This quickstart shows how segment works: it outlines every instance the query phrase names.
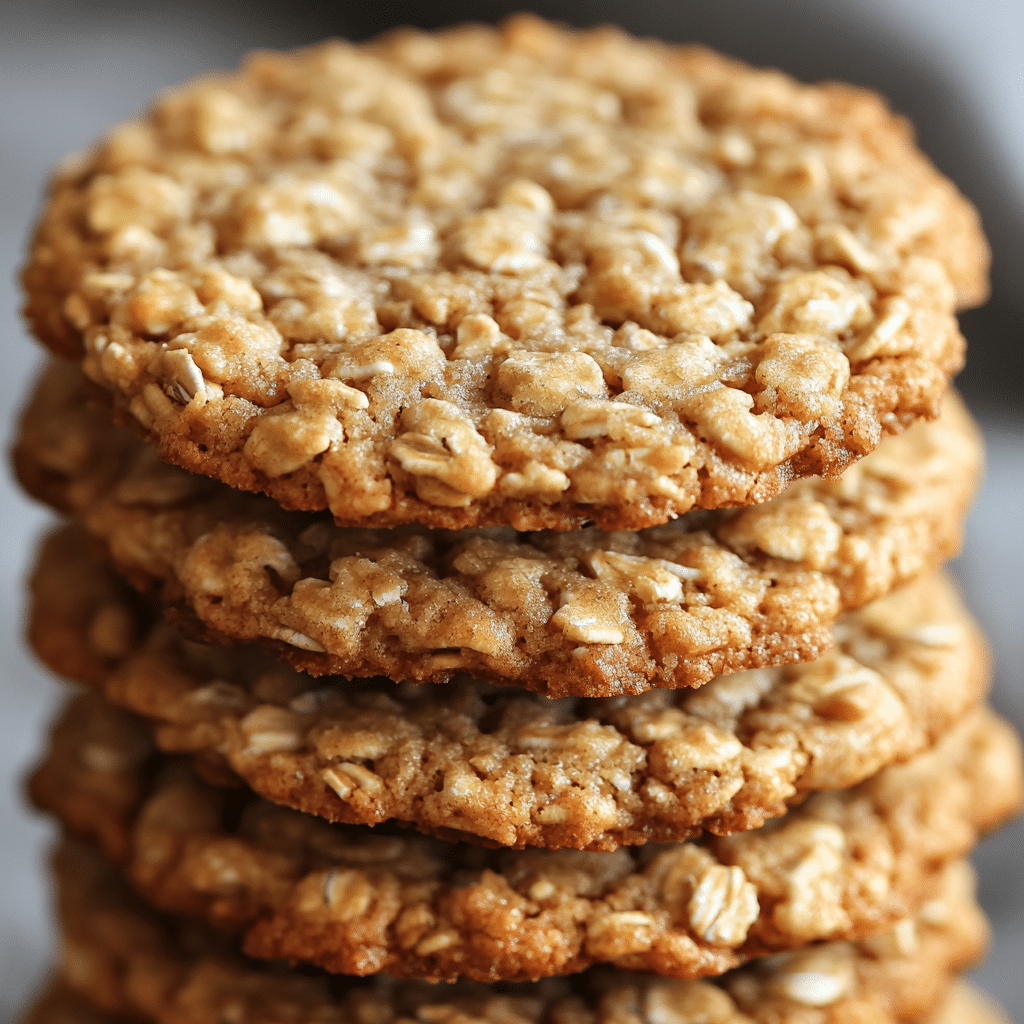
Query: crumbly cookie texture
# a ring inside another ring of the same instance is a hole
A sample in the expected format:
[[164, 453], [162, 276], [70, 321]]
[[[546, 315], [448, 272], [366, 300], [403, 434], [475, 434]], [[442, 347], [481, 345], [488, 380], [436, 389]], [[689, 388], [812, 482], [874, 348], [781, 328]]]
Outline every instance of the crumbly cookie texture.
[[[113, 703], [150, 718], [156, 743], [165, 751], [192, 753], [214, 777], [239, 776], [265, 798], [333, 821], [374, 824], [394, 818], [433, 834], [504, 846], [596, 849], [756, 828], [811, 790], [846, 788], [930, 745], [981, 699], [988, 676], [984, 644], [947, 580], [933, 576], [849, 616], [834, 628], [837, 649], [811, 665], [752, 671], [714, 681], [695, 692], [657, 690], [632, 698], [554, 700], [468, 680], [442, 686], [321, 680], [318, 685], [257, 649], [229, 650], [186, 642], [170, 624], [151, 625], [144, 606], [91, 556], [80, 532], [69, 528], [47, 541], [34, 582], [29, 635], [38, 653], [58, 672], [102, 690]], [[68, 600], [77, 591], [84, 598], [76, 607]]]
[[60, 970], [64, 984], [104, 1010], [142, 1016], [160, 1024], [286, 1024], [311, 1020], [328, 1024], [363, 1024], [368, 1020], [394, 1024], [408, 1020], [461, 1020], [624, 1024], [670, 1020], [689, 1024], [823, 1024], [847, 1020], [865, 1024], [894, 1024], [929, 1014], [940, 1002], [957, 970], [980, 955], [988, 935], [985, 922], [973, 899], [971, 873], [965, 864], [954, 864], [944, 872], [940, 889], [915, 918], [902, 921], [891, 933], [858, 943], [831, 943], [770, 957], [728, 974], [718, 982], [669, 980], [606, 969], [496, 991], [465, 982], [452, 986], [390, 981], [354, 982], [332, 977], [333, 996], [324, 980], [229, 956], [224, 938], [189, 923], [159, 916], [129, 893], [120, 877], [87, 846], [66, 842], [56, 858], [63, 940]]
[[984, 298], [988, 253], [973, 209], [914, 147], [908, 127], [873, 94], [840, 85], [809, 86], [699, 50], [641, 42], [609, 29], [576, 33], [522, 17], [497, 30], [468, 27], [434, 35], [404, 32], [361, 47], [334, 42], [294, 54], [254, 54], [237, 73], [201, 79], [161, 95], [143, 118], [121, 126], [57, 172], [24, 275], [31, 328], [57, 352], [82, 359], [88, 376], [109, 392], [120, 417], [157, 442], [164, 459], [300, 509], [330, 509], [340, 524], [386, 526], [414, 521], [449, 528], [494, 524], [565, 530], [591, 520], [608, 529], [654, 526], [690, 509], [762, 502], [799, 475], [835, 475], [919, 416], [931, 416], [963, 354], [953, 309]]
[[979, 476], [980, 436], [957, 399], [946, 400], [941, 418], [894, 437], [837, 482], [798, 482], [771, 503], [743, 510], [690, 513], [676, 523], [636, 533], [587, 530], [523, 534], [496, 527], [451, 533], [414, 527], [378, 531], [337, 528], [328, 516], [284, 512], [271, 500], [241, 493], [159, 462], [151, 448], [111, 426], [100, 410], [88, 407], [80, 375], [67, 364], [49, 366], [24, 419], [15, 457], [21, 480], [32, 493], [75, 515], [106, 544], [118, 568], [142, 588], [160, 588], [164, 602], [221, 641], [258, 641], [278, 647], [303, 671], [441, 682], [460, 672], [557, 696], [610, 696], [639, 693], [652, 686], [697, 686], [725, 672], [817, 658], [830, 644], [829, 628], [843, 609], [862, 605], [934, 566], [958, 547], [962, 516]]
[[[619, 979], [624, 987], [608, 993], [596, 1008], [552, 994], [545, 1000], [538, 991], [494, 994], [459, 992], [438, 1016], [499, 1024], [512, 1020], [520, 1024], [540, 1024], [552, 1020], [581, 1024], [660, 1024], [665, 1018], [666, 1002], [673, 1021], [679, 1024], [749, 1024], [752, 1020], [704, 984], [656, 982], [657, 988]], [[23, 1024], [123, 1024], [124, 1019], [97, 1009], [60, 982], [55, 982], [42, 994]], [[1009, 1019], [988, 996], [962, 981], [951, 989], [936, 1011], [919, 1024], [1010, 1024]], [[430, 1002], [425, 995], [419, 999], [408, 999], [400, 1020], [413, 1020]], [[395, 1007], [386, 1004], [384, 1014], [374, 1014], [374, 1020], [392, 1021], [395, 1015]], [[365, 1018], [355, 1013], [339, 1018], [352, 1024]], [[665, 999], [667, 988], [676, 999]]]
[[[943, 866], [968, 852], [980, 835], [1019, 808], [1024, 787], [1019, 746], [1009, 727], [988, 712], [978, 711], [945, 736], [934, 749], [839, 794], [818, 794], [763, 829], [697, 843], [651, 844], [604, 854], [545, 850], [498, 851], [354, 826], [336, 826], [260, 800], [246, 802], [199, 781], [186, 763], [164, 762], [144, 799], [126, 816], [121, 791], [137, 787], [144, 773], [131, 748], [112, 751], [116, 766], [84, 759], [111, 734], [105, 717], [124, 718], [96, 695], [72, 703], [56, 728], [50, 755], [30, 785], [34, 799], [91, 838], [123, 832], [107, 850], [114, 855], [127, 846], [126, 873], [145, 898], [164, 910], [203, 917], [220, 926], [245, 932], [244, 952], [255, 957], [308, 962], [338, 973], [364, 975], [379, 972], [430, 979], [530, 980], [608, 963], [678, 977], [717, 975], [755, 955], [823, 941], [856, 940], [880, 933], [921, 908]], [[103, 823], [81, 822], [75, 787], [91, 791], [102, 815], [103, 792], [114, 790]]]

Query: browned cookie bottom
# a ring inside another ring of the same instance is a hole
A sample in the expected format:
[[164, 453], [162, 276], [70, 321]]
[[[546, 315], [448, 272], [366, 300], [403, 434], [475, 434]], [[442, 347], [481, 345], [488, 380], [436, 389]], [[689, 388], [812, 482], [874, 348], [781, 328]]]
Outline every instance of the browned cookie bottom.
[[112, 702], [151, 718], [157, 744], [167, 752], [192, 752], [221, 777], [239, 776], [263, 797], [333, 821], [372, 825], [394, 817], [432, 834], [496, 845], [599, 849], [686, 838], [706, 829], [720, 834], [756, 828], [811, 791], [843, 789], [926, 748], [979, 702], [988, 677], [984, 643], [947, 578], [928, 577], [849, 615], [833, 626], [834, 650], [814, 663], [721, 677], [695, 692], [658, 690], [634, 697], [605, 699], [549, 698], [469, 680], [434, 686], [330, 678], [314, 682], [254, 647], [229, 649], [189, 642], [171, 625], [152, 623], [156, 614], [94, 557], [82, 532], [70, 527], [47, 540], [34, 578], [30, 636], [38, 652], [58, 671], [101, 689]]
[[448, 1020], [460, 1013], [484, 1020], [499, 1014], [528, 1022], [565, 1020], [565, 1014], [585, 1014], [582, 1020], [617, 1021], [621, 1013], [642, 1011], [651, 1022], [668, 1019], [686, 1024], [713, 1021], [717, 1024], [804, 1024], [808, 1021], [856, 1021], [860, 1024], [893, 1024], [926, 1016], [940, 1003], [956, 972], [975, 959], [986, 945], [987, 927], [972, 897], [973, 876], [960, 862], [945, 871], [940, 890], [916, 917], [901, 922], [892, 932], [864, 942], [823, 944], [758, 961], [715, 982], [666, 980], [601, 968], [573, 978], [493, 989], [463, 982], [437, 986], [381, 978], [368, 982], [303, 975], [279, 965], [258, 965], [234, 955], [226, 939], [190, 922], [155, 914], [129, 892], [114, 870], [89, 847], [65, 842], [56, 859], [63, 940], [60, 974], [66, 986], [108, 1012], [144, 1017], [158, 1024], [264, 1024], [315, 1021], [325, 1024], [356, 1024], [370, 1020], [388, 1024], [412, 1015], [422, 1020]]
[[[565, 1000], [546, 1005], [540, 1002], [540, 1012], [531, 1018], [517, 1013], [516, 1022], [544, 1024], [556, 1019], [607, 1024], [656, 1024], [665, 1018], [658, 1012], [664, 1009], [664, 1002], [656, 999], [630, 1000], [623, 1005], [611, 1000], [608, 1007], [601, 1006], [582, 1015], [571, 1014], [577, 1007], [565, 1005]], [[98, 1010], [60, 981], [55, 981], [40, 997], [24, 1019], [22, 1024], [124, 1024], [131, 1019]], [[1002, 1009], [987, 995], [961, 981], [951, 989], [934, 1012], [918, 1024], [1011, 1024]], [[485, 1024], [507, 1024], [510, 1005], [519, 1002], [514, 998], [496, 994], [490, 1001], [480, 996], [473, 1008], [472, 1020]], [[689, 1003], [682, 1000], [682, 1011], [672, 1014], [673, 1024], [704, 1024], [713, 1019], [702, 1015], [701, 999]], [[715, 1016], [712, 1024], [749, 1024], [752, 1018], [733, 1010], [729, 1016]], [[724, 1002], [700, 993], [706, 1000], [706, 1010], [729, 1009]], [[353, 1013], [344, 1023], [357, 1024], [362, 1018]], [[523, 1000], [529, 1006], [530, 994], [526, 993]], [[150, 1017], [144, 1024], [153, 1024]]]
[[[107, 840], [109, 853], [124, 860], [129, 878], [148, 900], [168, 911], [195, 915], [245, 934], [244, 950], [254, 956], [311, 963], [332, 971], [363, 975], [383, 970], [402, 977], [524, 981], [610, 963], [682, 978], [716, 975], [761, 952], [793, 949], [812, 941], [860, 939], [883, 931], [927, 901], [945, 864], [969, 851], [981, 830], [999, 823], [1020, 804], [1022, 784], [1019, 746], [1009, 729], [987, 712], [977, 712], [942, 739], [934, 749], [842, 793], [817, 795], [762, 829], [696, 843], [654, 844], [601, 853], [538, 850], [494, 851], [359, 826], [336, 826], [239, 794], [233, 798], [197, 780], [187, 764], [164, 762], [147, 786], [138, 743], [117, 744], [112, 718], [126, 728], [125, 716], [91, 696], [75, 702], [56, 731], [53, 754], [32, 781], [33, 796], [81, 834]], [[145, 789], [136, 809], [129, 802]]]
[[947, 396], [941, 417], [889, 440], [839, 480], [797, 482], [774, 501], [751, 508], [689, 514], [667, 526], [636, 532], [517, 533], [507, 527], [453, 532], [409, 527], [396, 530], [339, 529], [327, 515], [287, 513], [269, 499], [250, 496], [160, 463], [153, 451], [119, 431], [87, 404], [80, 377], [60, 366], [48, 369], [25, 416], [15, 456], [20, 478], [32, 493], [75, 515], [102, 542], [120, 571], [204, 635], [221, 642], [255, 642], [274, 647], [304, 672], [443, 682], [461, 673], [558, 697], [635, 695], [653, 687], [696, 687], [728, 671], [814, 660], [831, 645], [830, 628], [843, 611], [861, 606], [932, 569], [958, 549], [962, 520], [980, 470], [980, 438], [958, 398]]

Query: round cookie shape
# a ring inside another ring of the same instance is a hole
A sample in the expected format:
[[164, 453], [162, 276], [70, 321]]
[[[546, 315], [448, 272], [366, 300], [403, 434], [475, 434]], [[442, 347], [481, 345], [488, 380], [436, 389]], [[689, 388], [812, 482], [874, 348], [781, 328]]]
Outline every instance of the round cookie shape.
[[340, 526], [390, 526], [412, 522], [447, 528], [502, 524], [522, 529], [643, 528], [686, 511], [764, 501], [797, 476], [837, 475], [890, 434], [934, 412], [964, 350], [953, 310], [984, 298], [988, 255], [973, 209], [914, 147], [909, 131], [873, 94], [838, 85], [808, 86], [703, 51], [642, 42], [607, 29], [575, 33], [522, 17], [497, 30], [470, 27], [432, 35], [405, 32], [360, 47], [335, 42], [292, 54], [255, 54], [236, 73], [201, 79], [163, 94], [140, 120], [123, 125], [56, 174], [23, 277], [31, 328], [54, 351], [82, 359], [87, 375], [108, 393], [120, 420], [145, 434], [168, 461], [303, 510], [329, 509]]
[[[254, 957], [310, 963], [340, 974], [380, 973], [437, 980], [520, 981], [576, 972], [601, 963], [684, 978], [717, 975], [755, 955], [800, 947], [812, 942], [865, 939], [916, 913], [932, 892], [942, 868], [969, 850], [979, 836], [1019, 808], [1024, 788], [1019, 742], [1007, 725], [982, 709], [953, 729], [931, 750], [842, 793], [815, 795], [766, 828], [696, 843], [652, 844], [612, 852], [494, 851], [360, 826], [334, 826], [260, 800], [230, 812], [228, 792], [200, 783], [189, 768], [163, 764], [149, 792], [129, 816], [116, 798], [97, 822], [85, 825], [86, 838], [123, 829], [129, 839], [109, 850], [128, 849], [125, 872], [144, 897], [162, 910], [198, 916], [245, 934], [243, 950]], [[75, 701], [55, 728], [53, 748], [29, 787], [37, 803], [70, 823], [80, 802], [76, 790], [98, 793], [136, 784], [143, 771], [133, 749], [105, 746], [91, 735], [110, 736], [106, 717], [122, 715], [92, 694]], [[933, 806], [935, 792], [942, 792], [942, 809]]]
[[96, 1006], [165, 1024], [219, 1024], [228, 1012], [240, 1024], [280, 1024], [312, 1019], [327, 1024], [353, 1024], [370, 1016], [384, 1022], [463, 1015], [475, 1020], [543, 1022], [591, 1010], [593, 1020], [615, 1024], [636, 1020], [636, 1005], [646, 1008], [646, 1020], [669, 1015], [684, 1024], [713, 1020], [725, 1024], [802, 1024], [810, 1013], [853, 1017], [864, 1024], [894, 1024], [923, 1016], [939, 1006], [957, 970], [981, 955], [988, 932], [974, 898], [971, 872], [966, 864], [954, 864], [943, 873], [940, 890], [921, 915], [902, 921], [893, 932], [859, 943], [829, 943], [766, 958], [713, 981], [682, 981], [603, 968], [570, 978], [549, 979], [500, 992], [462, 980], [452, 987], [386, 979], [366, 982], [298, 976], [297, 972], [232, 956], [225, 937], [155, 912], [135, 898], [117, 872], [86, 845], [65, 840], [55, 860], [63, 936], [62, 981]]
[[88, 406], [80, 376], [66, 364], [54, 364], [46, 371], [24, 420], [14, 459], [27, 490], [79, 518], [107, 547], [117, 568], [142, 589], [157, 590], [170, 610], [208, 638], [223, 642], [254, 641], [275, 647], [304, 672], [444, 682], [459, 672], [556, 696], [628, 696], [655, 687], [699, 686], [725, 672], [815, 659], [831, 645], [830, 628], [843, 610], [861, 606], [933, 567], [958, 549], [962, 518], [979, 474], [982, 447], [976, 430], [958, 399], [947, 399], [940, 420], [919, 423], [850, 469], [840, 481], [807, 480], [795, 483], [776, 499], [754, 508], [690, 513], [672, 524], [635, 533], [597, 530], [519, 534], [506, 527], [450, 532], [410, 526], [387, 531], [337, 528], [329, 516], [282, 511], [272, 500], [238, 492], [160, 462], [150, 448]]
[[981, 700], [988, 676], [984, 644], [947, 581], [930, 577], [843, 619], [835, 628], [837, 648], [816, 663], [722, 677], [695, 692], [656, 690], [631, 698], [554, 700], [472, 681], [436, 686], [397, 685], [387, 680], [319, 682], [268, 660], [264, 651], [201, 646], [187, 641], [169, 624], [152, 626], [147, 610], [90, 555], [79, 531], [66, 530], [47, 541], [34, 579], [29, 634], [36, 651], [55, 671], [99, 689], [112, 703], [147, 717], [162, 751], [194, 754], [208, 778], [241, 778], [264, 798], [332, 821], [374, 825], [394, 818], [431, 834], [499, 846], [598, 849], [755, 829], [813, 791], [846, 788], [930, 746]]

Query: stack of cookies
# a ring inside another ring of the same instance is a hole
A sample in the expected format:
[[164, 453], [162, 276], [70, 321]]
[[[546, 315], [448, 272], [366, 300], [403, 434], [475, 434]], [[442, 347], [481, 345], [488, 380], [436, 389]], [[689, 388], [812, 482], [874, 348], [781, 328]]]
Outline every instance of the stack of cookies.
[[64, 709], [30, 792], [65, 828], [53, 862], [62, 940], [58, 977], [33, 1022], [137, 1020], [156, 1024], [448, 1024], [810, 1024], [993, 1021], [999, 1013], [953, 983], [986, 942], [965, 855], [1022, 802], [1021, 756], [1013, 733], [982, 704], [989, 675], [984, 644], [939, 564], [953, 553], [982, 462], [978, 432], [948, 384], [964, 357], [954, 311], [984, 299], [987, 251], [972, 208], [913, 147], [909, 129], [874, 96], [843, 85], [807, 87], [702, 50], [635, 41], [611, 29], [574, 33], [529, 19], [251, 57], [240, 71], [176, 88], [57, 173], [24, 276], [30, 325], [54, 355], [27, 407], [14, 457], [23, 486], [68, 518], [43, 544], [33, 583], [30, 638], [43, 661], [84, 688]]

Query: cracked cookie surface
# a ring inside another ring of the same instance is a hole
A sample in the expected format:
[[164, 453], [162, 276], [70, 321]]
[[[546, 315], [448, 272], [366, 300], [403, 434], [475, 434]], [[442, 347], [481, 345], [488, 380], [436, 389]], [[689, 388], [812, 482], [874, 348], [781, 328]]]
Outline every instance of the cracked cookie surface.
[[808, 86], [701, 50], [637, 41], [610, 29], [571, 33], [528, 17], [503, 26], [393, 35], [359, 47], [335, 42], [292, 54], [256, 53], [234, 74], [207, 77], [166, 92], [142, 115], [57, 171], [24, 274], [28, 322], [53, 350], [81, 359], [89, 377], [108, 392], [120, 418], [148, 436], [167, 460], [301, 509], [330, 509], [340, 524], [387, 526], [414, 521], [449, 528], [494, 524], [566, 530], [590, 520], [605, 528], [640, 529], [686, 511], [764, 501], [797, 476], [838, 473], [918, 417], [932, 415], [964, 352], [953, 311], [985, 297], [988, 253], [973, 209], [917, 150], [906, 125], [869, 92], [841, 85]]
[[76, 516], [106, 544], [116, 565], [141, 588], [158, 589], [166, 605], [219, 641], [258, 641], [275, 646], [303, 671], [443, 682], [457, 672], [558, 696], [602, 697], [641, 692], [652, 686], [697, 686], [725, 672], [814, 659], [831, 644], [829, 628], [844, 608], [858, 607], [938, 564], [958, 548], [962, 517], [979, 476], [980, 436], [957, 397], [948, 396], [939, 420], [917, 424], [853, 467], [838, 481], [809, 480], [796, 483], [771, 502], [754, 508], [689, 513], [675, 523], [635, 533], [597, 530], [519, 534], [506, 527], [452, 532], [413, 527], [385, 530], [339, 529], [328, 516], [282, 511], [272, 500], [242, 493], [160, 462], [149, 447], [116, 427], [87, 401], [84, 382], [73, 366], [54, 363], [46, 370], [24, 419], [15, 457], [20, 478], [31, 493]]
[[[580, 971], [590, 965], [607, 964], [684, 978], [718, 975], [754, 956], [822, 941], [857, 940], [878, 934], [919, 911], [945, 865], [968, 852], [982, 831], [997, 825], [1020, 806], [1023, 788], [1020, 748], [1009, 727], [987, 711], [977, 711], [940, 740], [936, 747], [847, 791], [816, 795], [761, 829], [695, 843], [651, 844], [605, 853], [541, 850], [497, 851], [357, 826], [331, 826], [315, 818], [203, 784], [186, 764], [161, 761], [145, 795], [129, 810], [128, 796], [144, 789], [146, 772], [138, 743], [115, 743], [130, 727], [124, 715], [93, 694], [73, 702], [55, 729], [52, 751], [30, 784], [34, 800], [91, 839], [107, 836], [110, 855], [124, 854], [126, 874], [145, 898], [164, 910], [197, 916], [244, 934], [243, 950], [254, 957], [311, 963], [334, 972], [363, 975], [374, 973], [441, 980], [520, 981]], [[85, 805], [99, 812], [95, 821], [80, 812]]]
[[556, 700], [468, 680], [434, 687], [384, 681], [311, 680], [255, 648], [230, 650], [185, 641], [173, 626], [159, 622], [128, 588], [91, 555], [87, 539], [74, 528], [50, 536], [34, 579], [29, 635], [38, 653], [57, 672], [100, 689], [113, 703], [150, 718], [156, 743], [165, 751], [193, 753], [208, 774], [239, 776], [265, 798], [335, 821], [372, 824], [394, 818], [434, 834], [502, 845], [610, 849], [619, 845], [685, 838], [704, 829], [722, 834], [757, 827], [811, 790], [842, 789], [931, 745], [981, 699], [988, 677], [984, 644], [949, 583], [941, 577], [927, 578], [844, 618], [833, 630], [837, 648], [814, 664], [754, 671], [716, 680], [695, 692], [657, 690], [632, 698]]
[[858, 943], [832, 943], [771, 957], [730, 973], [716, 982], [669, 980], [599, 968], [576, 978], [553, 979], [500, 992], [461, 981], [453, 987], [412, 982], [362, 982], [299, 976], [276, 965], [258, 965], [231, 955], [225, 939], [191, 924], [158, 915], [129, 894], [121, 878], [87, 846], [65, 842], [56, 859], [63, 944], [60, 973], [67, 986], [107, 1011], [142, 1015], [159, 1024], [220, 1024], [227, 1016], [238, 1024], [283, 1024], [299, 1020], [352, 1024], [369, 1019], [381, 1021], [462, 1019], [544, 1021], [659, 1022], [669, 1017], [687, 1024], [720, 1024], [803, 1024], [855, 1018], [859, 1024], [893, 1024], [926, 1015], [939, 1004], [957, 970], [980, 955], [988, 933], [974, 901], [969, 867], [955, 863], [944, 873], [939, 891], [915, 919], [905, 919], [891, 933]]

